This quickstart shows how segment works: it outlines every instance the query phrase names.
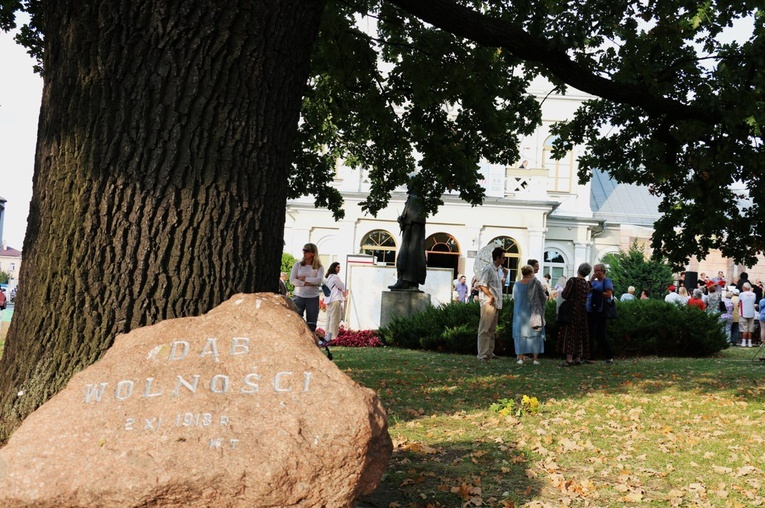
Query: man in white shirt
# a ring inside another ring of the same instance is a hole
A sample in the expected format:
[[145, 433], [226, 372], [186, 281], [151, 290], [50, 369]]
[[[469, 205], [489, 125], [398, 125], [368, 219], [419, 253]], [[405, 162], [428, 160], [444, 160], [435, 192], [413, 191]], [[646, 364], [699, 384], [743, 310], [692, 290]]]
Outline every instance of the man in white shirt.
[[756, 301], [756, 295], [752, 290], [751, 283], [747, 282], [742, 285], [743, 292], [739, 296], [739, 309], [740, 313], [739, 330], [742, 334], [742, 347], [752, 347], [752, 333], [754, 330], [754, 322], [757, 314], [755, 309]]
[[670, 285], [668, 288], [668, 293], [665, 297], [665, 302], [670, 303], [674, 303], [678, 304], [682, 303], [682, 298], [677, 294], [675, 285]]
[[478, 283], [480, 302], [480, 316], [477, 341], [478, 359], [486, 361], [494, 357], [496, 327], [498, 322], [499, 311], [502, 307], [502, 281], [499, 274], [505, 251], [500, 247], [496, 247], [492, 252], [492, 264], [483, 268]]

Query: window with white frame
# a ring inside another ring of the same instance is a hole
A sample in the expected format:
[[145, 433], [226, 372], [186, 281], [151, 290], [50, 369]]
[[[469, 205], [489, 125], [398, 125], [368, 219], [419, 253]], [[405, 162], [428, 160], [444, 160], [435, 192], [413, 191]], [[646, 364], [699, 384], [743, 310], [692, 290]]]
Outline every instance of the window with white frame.
[[565, 156], [559, 160], [552, 159], [552, 150], [553, 142], [559, 137], [555, 136], [550, 136], [544, 141], [542, 163], [543, 167], [549, 171], [548, 186], [548, 191], [561, 192], [572, 192], [573, 176], [572, 178], [573, 160], [574, 155], [572, 151], [567, 152]]
[[374, 256], [376, 264], [394, 265], [396, 256], [396, 243], [394, 237], [388, 232], [384, 230], [373, 230], [366, 234], [362, 240], [361, 245], [361, 253]]
[[544, 269], [545, 273], [549, 273], [551, 276], [552, 283], [562, 276], [567, 276], [566, 263], [565, 257], [563, 255], [559, 250], [552, 248], [547, 248], [544, 253]]

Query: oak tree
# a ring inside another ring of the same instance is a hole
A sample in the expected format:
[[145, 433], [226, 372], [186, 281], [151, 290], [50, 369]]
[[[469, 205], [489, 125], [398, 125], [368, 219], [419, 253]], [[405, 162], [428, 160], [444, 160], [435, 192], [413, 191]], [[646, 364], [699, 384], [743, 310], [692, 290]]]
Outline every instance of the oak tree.
[[[518, 138], [533, 131], [541, 119], [539, 104], [524, 92], [530, 79], [543, 74], [562, 92], [570, 85], [593, 95], [572, 120], [555, 127], [561, 154], [576, 142], [589, 147], [580, 161], [580, 178], [586, 179], [593, 168], [605, 169], [620, 181], [650, 184], [664, 199], [653, 247], [675, 263], [719, 247], [725, 254], [747, 262], [763, 249], [763, 225], [757, 200], [762, 195], [763, 17], [754, 0], [723, 3], [606, 1], [335, 0], [154, 0], [147, 2], [74, 2], [70, 0], [3, 0], [0, 4], [0, 25], [13, 28], [15, 10], [29, 10], [33, 19], [20, 38], [40, 58], [44, 89], [39, 126], [33, 193], [16, 309], [0, 367], [0, 438], [110, 346], [116, 334], [164, 319], [203, 313], [238, 291], [273, 291], [277, 288], [286, 197], [313, 193], [318, 204], [342, 215], [341, 195], [329, 185], [337, 159], [369, 170], [373, 188], [363, 206], [373, 214], [387, 204], [391, 191], [410, 178], [431, 212], [437, 210], [445, 190], [456, 190], [469, 203], [480, 205], [479, 160], [510, 164], [518, 159]], [[752, 19], [752, 35], [741, 42], [722, 42], [719, 35], [738, 18]], [[731, 184], [746, 184], [750, 201], [742, 203]]]

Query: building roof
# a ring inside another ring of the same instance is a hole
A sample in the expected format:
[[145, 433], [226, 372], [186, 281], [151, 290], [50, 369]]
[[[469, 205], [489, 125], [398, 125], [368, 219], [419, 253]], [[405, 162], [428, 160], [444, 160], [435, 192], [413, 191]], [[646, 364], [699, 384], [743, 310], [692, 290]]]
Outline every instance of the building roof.
[[594, 171], [590, 184], [590, 202], [594, 218], [611, 222], [647, 226], [653, 226], [656, 220], [660, 218], [659, 206], [661, 198], [650, 193], [647, 186], [632, 184], [621, 184], [612, 179], [609, 174], [603, 171]]
[[16, 257], [21, 258], [22, 256], [22, 252], [11, 247], [6, 247], [4, 246], [0, 251], [0, 257]]

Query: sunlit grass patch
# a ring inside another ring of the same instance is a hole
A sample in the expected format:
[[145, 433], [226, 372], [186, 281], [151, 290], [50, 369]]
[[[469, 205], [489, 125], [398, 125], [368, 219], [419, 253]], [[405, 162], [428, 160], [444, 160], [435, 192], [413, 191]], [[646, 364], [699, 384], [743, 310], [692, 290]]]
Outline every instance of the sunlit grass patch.
[[[640, 358], [568, 368], [559, 367], [560, 359], [542, 359], [542, 366], [517, 365], [510, 357], [485, 363], [468, 356], [393, 349], [336, 349], [336, 364], [351, 377], [378, 392], [387, 411], [395, 451], [382, 486], [394, 494], [393, 506], [560, 506], [564, 505], [627, 506], [638, 503], [659, 506], [750, 506], [765, 502], [765, 429], [765, 392], [759, 380], [765, 376], [765, 363], [753, 358], [755, 349], [731, 349], [711, 358]], [[522, 403], [525, 397], [538, 399], [537, 413], [497, 410]]]

